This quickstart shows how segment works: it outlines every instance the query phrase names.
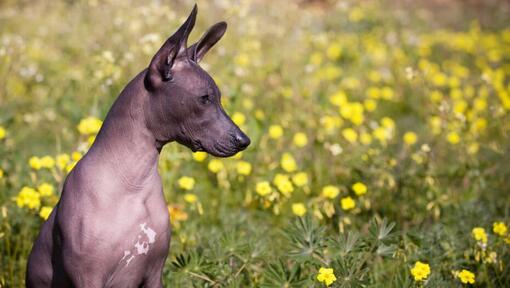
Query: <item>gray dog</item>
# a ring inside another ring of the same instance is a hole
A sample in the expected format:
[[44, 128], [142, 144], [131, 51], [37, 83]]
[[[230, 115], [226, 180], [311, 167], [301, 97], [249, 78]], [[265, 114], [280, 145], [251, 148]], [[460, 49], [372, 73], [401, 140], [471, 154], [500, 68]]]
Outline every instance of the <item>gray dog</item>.
[[226, 29], [226, 22], [221, 22], [211, 27], [198, 42], [188, 48], [187, 43], [188, 36], [194, 26], [197, 10], [196, 4], [188, 19], [163, 45], [155, 55], [147, 68], [135, 77], [125, 88], [112, 106], [92, 147], [66, 178], [60, 200], [47, 221], [43, 225], [29, 258], [26, 282], [28, 287], [162, 287], [162, 270], [169, 250], [170, 234], [169, 217], [157, 168], [159, 153], [164, 144], [175, 141], [188, 147], [194, 151], [204, 151], [219, 157], [230, 157], [250, 145], [250, 139], [235, 125], [222, 108], [220, 101], [220, 91], [211, 77], [197, 64], [207, 52], [223, 35]]

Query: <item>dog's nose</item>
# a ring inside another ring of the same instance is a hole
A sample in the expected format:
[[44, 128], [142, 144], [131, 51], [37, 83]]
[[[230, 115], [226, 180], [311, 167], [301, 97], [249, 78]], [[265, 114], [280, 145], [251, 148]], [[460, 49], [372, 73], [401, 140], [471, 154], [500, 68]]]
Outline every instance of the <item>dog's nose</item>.
[[242, 133], [237, 133], [235, 136], [235, 140], [238, 147], [242, 149], [245, 149], [251, 142], [250, 138], [248, 136], [241, 132]]

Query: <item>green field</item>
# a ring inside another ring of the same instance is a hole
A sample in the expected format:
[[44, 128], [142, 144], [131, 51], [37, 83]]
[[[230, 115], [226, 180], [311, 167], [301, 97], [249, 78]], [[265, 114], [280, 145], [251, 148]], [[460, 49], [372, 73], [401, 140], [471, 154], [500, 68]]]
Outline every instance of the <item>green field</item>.
[[[208, 27], [223, 19], [230, 25], [224, 37], [201, 64], [213, 76], [222, 92], [223, 105], [235, 122], [250, 136], [252, 143], [247, 150], [227, 160], [193, 152], [175, 143], [165, 146], [160, 156], [160, 170], [173, 228], [170, 253], [163, 273], [166, 287], [403, 287], [510, 287], [510, 122], [510, 4], [505, 1], [311, 1], [219, 0], [198, 2], [198, 18], [189, 42], [194, 43]], [[113, 101], [130, 79], [147, 66], [160, 45], [178, 28], [193, 6], [193, 1], [7, 1], [0, 1], [0, 287], [23, 287], [27, 257], [41, 224], [57, 202], [65, 176], [88, 149]]]

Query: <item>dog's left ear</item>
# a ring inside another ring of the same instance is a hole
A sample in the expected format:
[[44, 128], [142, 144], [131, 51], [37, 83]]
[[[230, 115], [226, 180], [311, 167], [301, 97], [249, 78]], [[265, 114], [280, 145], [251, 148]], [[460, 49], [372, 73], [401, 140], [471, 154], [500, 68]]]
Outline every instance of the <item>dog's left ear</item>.
[[226, 22], [221, 22], [217, 23], [208, 29], [204, 34], [199, 41], [188, 48], [188, 54], [192, 60], [198, 63], [211, 48], [221, 39], [225, 32], [227, 28]]

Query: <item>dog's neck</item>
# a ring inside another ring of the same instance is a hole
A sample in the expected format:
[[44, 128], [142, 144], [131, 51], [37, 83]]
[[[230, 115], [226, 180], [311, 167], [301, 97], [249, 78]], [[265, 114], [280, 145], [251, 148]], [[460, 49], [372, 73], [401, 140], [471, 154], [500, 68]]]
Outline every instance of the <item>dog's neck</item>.
[[107, 115], [100, 131], [97, 136], [95, 141], [88, 154], [93, 155], [103, 163], [116, 171], [125, 183], [132, 188], [141, 189], [146, 181], [157, 173], [157, 166], [159, 157], [159, 153], [163, 144], [156, 141], [153, 132], [149, 130], [145, 116], [144, 110], [147, 109], [147, 102], [149, 98], [148, 92], [144, 89], [143, 80], [145, 72], [142, 72], [133, 79], [120, 94]]

